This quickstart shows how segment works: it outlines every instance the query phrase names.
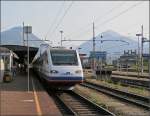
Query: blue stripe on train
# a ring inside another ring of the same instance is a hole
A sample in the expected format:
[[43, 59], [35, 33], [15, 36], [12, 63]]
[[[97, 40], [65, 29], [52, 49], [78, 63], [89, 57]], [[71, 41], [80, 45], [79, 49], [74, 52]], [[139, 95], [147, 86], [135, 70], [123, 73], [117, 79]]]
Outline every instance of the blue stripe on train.
[[40, 74], [41, 76], [47, 80], [51, 81], [52, 80], [60, 81], [62, 80], [66, 80], [70, 81], [68, 80], [73, 81], [79, 81], [83, 80], [83, 77], [75, 77], [77, 76], [73, 77], [54, 77], [45, 75], [41, 73]]
[[82, 77], [48, 77], [49, 80], [65, 80], [78, 81], [82, 80]]

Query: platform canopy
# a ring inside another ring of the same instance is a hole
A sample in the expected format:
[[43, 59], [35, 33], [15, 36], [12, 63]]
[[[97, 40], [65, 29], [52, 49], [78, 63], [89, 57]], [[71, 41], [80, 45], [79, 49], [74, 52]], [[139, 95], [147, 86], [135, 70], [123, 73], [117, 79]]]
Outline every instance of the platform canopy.
[[[13, 45], [0, 45], [0, 47], [3, 47], [7, 49], [7, 50], [11, 50], [12, 51], [19, 57], [18, 62], [20, 63], [24, 63], [25, 61], [26, 59], [27, 61], [27, 46]], [[34, 47], [29, 47], [30, 58], [30, 62], [31, 62], [38, 50], [38, 48]]]
[[16, 55], [18, 54], [15, 54], [12, 50], [8, 50], [10, 49], [4, 47], [0, 47], [0, 57], [1, 55], [12, 54], [14, 58], [18, 59], [20, 58]]

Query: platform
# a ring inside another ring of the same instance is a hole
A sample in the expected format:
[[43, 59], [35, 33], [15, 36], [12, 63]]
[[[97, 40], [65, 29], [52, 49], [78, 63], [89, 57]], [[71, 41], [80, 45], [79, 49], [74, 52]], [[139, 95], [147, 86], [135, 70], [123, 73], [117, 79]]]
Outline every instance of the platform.
[[16, 76], [12, 82], [8, 83], [0, 83], [0, 116], [61, 116], [61, 114], [59, 110], [55, 104], [53, 100], [44, 90], [37, 79], [34, 78], [34, 76], [30, 76], [30, 91], [28, 91], [27, 86], [28, 88], [27, 80], [27, 76], [24, 75], [24, 76], [20, 74], [21, 75]]

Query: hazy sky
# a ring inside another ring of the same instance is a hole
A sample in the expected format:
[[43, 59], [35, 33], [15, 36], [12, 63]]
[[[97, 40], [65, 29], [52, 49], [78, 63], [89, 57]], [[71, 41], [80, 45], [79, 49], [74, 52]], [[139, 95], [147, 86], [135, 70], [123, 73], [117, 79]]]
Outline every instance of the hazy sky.
[[[107, 2], [101, 1], [73, 1], [75, 2], [69, 1], [29, 1], [31, 2], [25, 1], [1, 1], [1, 25], [2, 31], [10, 28], [16, 26], [22, 26], [22, 22], [24, 21], [25, 25], [31, 25], [33, 28], [33, 33], [42, 39], [46, 37], [50, 40], [57, 45], [60, 40], [60, 30], [64, 30], [63, 36], [67, 39], [84, 39], [86, 40], [92, 38], [92, 22], [95, 21], [95, 31], [96, 35], [107, 30], [113, 30], [124, 35], [129, 36], [135, 36], [136, 33], [140, 32], [140, 27], [143, 23], [144, 27], [144, 35], [148, 38], [149, 30], [149, 1], [105, 1]], [[78, 45], [82, 42], [73, 43], [67, 42], [66, 45], [70, 44], [74, 44]]]

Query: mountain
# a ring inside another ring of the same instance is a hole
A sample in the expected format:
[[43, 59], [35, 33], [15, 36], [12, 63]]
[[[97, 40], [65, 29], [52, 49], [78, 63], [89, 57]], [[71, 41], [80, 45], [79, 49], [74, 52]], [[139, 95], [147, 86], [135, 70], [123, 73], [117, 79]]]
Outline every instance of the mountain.
[[[22, 35], [23, 31], [22, 27], [15, 27], [13, 28], [12, 28], [8, 30], [1, 32], [1, 44], [4, 45], [23, 45], [23, 33]], [[28, 39], [31, 40], [36, 40], [34, 41], [29, 41], [29, 46], [34, 47], [39, 47], [42, 42], [44, 44], [45, 42], [36, 41], [41, 39], [39, 38], [32, 33], [30, 35], [29, 33]], [[26, 39], [26, 33], [25, 35], [25, 41]], [[26, 41], [25, 42], [26, 44]]]
[[[111, 30], [107, 30], [109, 31], [106, 31], [100, 34], [95, 37], [96, 43], [95, 41], [96, 45], [95, 47], [97, 51], [101, 50], [102, 51], [108, 51], [106, 52], [112, 56], [118, 56], [119, 54], [123, 54], [123, 51], [126, 50], [137, 50], [138, 46], [137, 38], [129, 37], [124, 36], [118, 33]], [[83, 53], [85, 53], [89, 55], [89, 52], [93, 50], [93, 44], [92, 39], [91, 37], [90, 41], [87, 41], [80, 45], [79, 47], [81, 48], [80, 52]], [[148, 53], [148, 43], [145, 43], [144, 46], [144, 52]], [[101, 41], [96, 41], [98, 40], [103, 40], [102, 44]]]

